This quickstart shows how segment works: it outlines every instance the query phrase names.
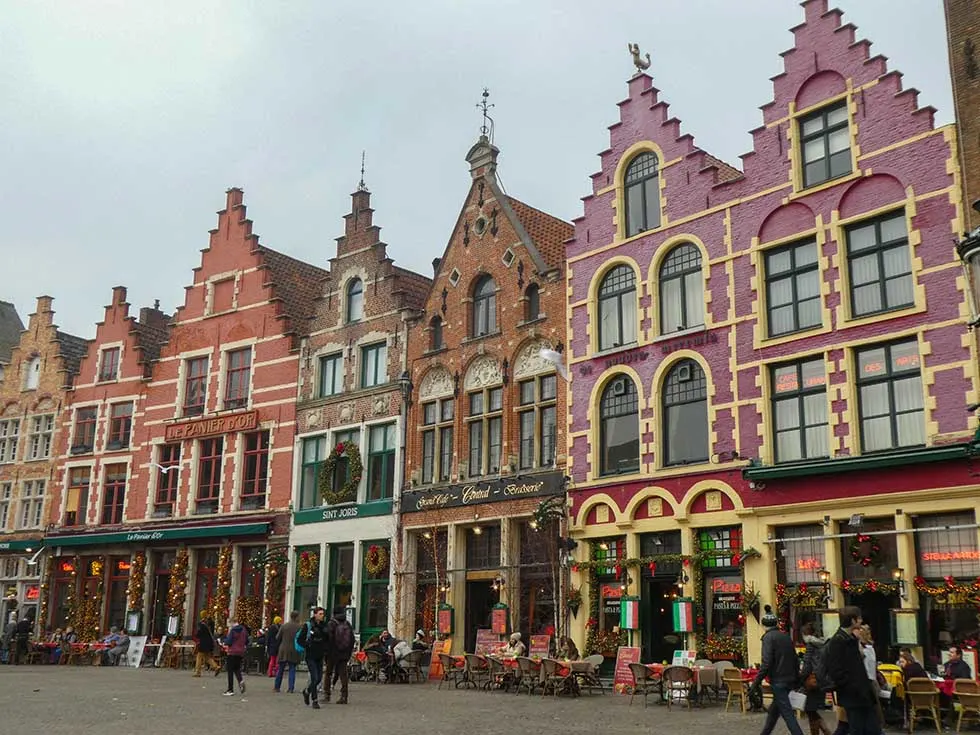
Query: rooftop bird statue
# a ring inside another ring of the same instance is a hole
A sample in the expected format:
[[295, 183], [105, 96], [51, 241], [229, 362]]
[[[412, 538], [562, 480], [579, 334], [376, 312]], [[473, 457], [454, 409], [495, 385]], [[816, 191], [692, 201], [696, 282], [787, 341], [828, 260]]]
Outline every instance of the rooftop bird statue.
[[639, 73], [649, 68], [651, 64], [651, 58], [649, 53], [645, 54], [645, 60], [641, 58], [639, 45], [635, 43], [628, 43], [628, 48], [633, 58], [633, 63], [638, 73]]

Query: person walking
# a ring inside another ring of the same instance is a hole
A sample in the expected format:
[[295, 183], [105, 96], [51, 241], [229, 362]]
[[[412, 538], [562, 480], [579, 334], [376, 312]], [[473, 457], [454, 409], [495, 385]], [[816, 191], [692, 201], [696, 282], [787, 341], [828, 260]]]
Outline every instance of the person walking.
[[327, 641], [327, 633], [325, 619], [325, 609], [319, 606], [313, 609], [313, 614], [305, 627], [301, 629], [300, 642], [305, 649], [305, 657], [309, 672], [309, 684], [303, 691], [303, 703], [315, 709], [320, 709], [318, 701], [318, 690], [322, 681], [323, 669], [323, 660], [326, 653]]
[[18, 621], [15, 633], [15, 645], [13, 649], [14, 658], [13, 663], [18, 664], [26, 660], [28, 644], [33, 627], [34, 620], [30, 615], [30, 610], [25, 617]]
[[215, 645], [215, 640], [213, 632], [209, 624], [207, 611], [201, 611], [198, 625], [194, 636], [197, 646], [195, 661], [194, 677], [200, 677], [205, 664], [209, 670], [213, 672], [216, 677], [221, 673], [221, 665], [214, 659]]
[[300, 653], [295, 646], [295, 638], [300, 629], [299, 612], [295, 610], [289, 614], [289, 621], [281, 625], [277, 634], [278, 644], [278, 665], [275, 679], [274, 690], [278, 694], [281, 690], [281, 686], [284, 673], [287, 668], [289, 672], [287, 693], [293, 694], [294, 690], [297, 665], [301, 659]]
[[275, 616], [273, 620], [273, 624], [269, 626], [265, 633], [266, 650], [269, 660], [267, 672], [268, 677], [275, 677], [277, 670], [277, 661], [279, 646], [279, 642], [278, 635], [282, 621], [281, 616]]
[[234, 696], [234, 685], [236, 678], [241, 693], [245, 695], [246, 687], [242, 671], [242, 663], [247, 647], [248, 635], [244, 626], [233, 619], [229, 619], [229, 629], [224, 640], [224, 646], [226, 653], [226, 667], [228, 679], [228, 688], [223, 696]]
[[341, 688], [340, 697], [337, 701], [338, 704], [348, 704], [349, 674], [348, 664], [353, 652], [355, 644], [354, 634], [346, 615], [346, 607], [338, 606], [333, 609], [333, 615], [327, 626], [327, 644], [326, 667], [324, 683], [326, 701], [330, 702], [331, 690], [331, 677], [339, 678]]
[[806, 648], [801, 672], [806, 698], [804, 710], [808, 719], [811, 735], [831, 735], [831, 731], [822, 718], [820, 710], [825, 701], [826, 693], [820, 683], [818, 673], [825, 651], [825, 639], [815, 636], [815, 626], [809, 622], [804, 624], [801, 631]]
[[767, 604], [761, 622], [766, 631], [762, 638], [762, 663], [752, 687], [759, 692], [763, 680], [768, 677], [772, 691], [773, 697], [761, 735], [771, 735], [780, 716], [792, 735], [804, 735], [789, 700], [789, 692], [797, 688], [799, 681], [799, 666], [794, 644], [790, 636], [785, 632], [778, 630], [778, 618]]
[[17, 620], [17, 611], [11, 611], [9, 615], [7, 624], [4, 629], [0, 648], [2, 648], [4, 655], [3, 662], [7, 664], [13, 664], [15, 655]]
[[827, 643], [825, 651], [827, 673], [835, 689], [838, 705], [843, 708], [851, 735], [879, 735], [880, 729], [876, 709], [876, 697], [868, 676], [858, 638], [859, 629], [863, 621], [860, 608], [853, 606], [845, 606], [839, 612], [840, 627]]

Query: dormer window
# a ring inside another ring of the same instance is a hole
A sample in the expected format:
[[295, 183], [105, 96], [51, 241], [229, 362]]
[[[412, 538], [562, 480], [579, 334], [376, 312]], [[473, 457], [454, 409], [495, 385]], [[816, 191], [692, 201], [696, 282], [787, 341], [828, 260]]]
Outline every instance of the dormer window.
[[102, 350], [99, 368], [98, 379], [99, 382], [117, 381], [119, 369], [120, 348], [115, 347]]
[[849, 174], [852, 170], [849, 125], [847, 103], [842, 102], [826, 107], [800, 119], [799, 126], [804, 189]]
[[348, 323], [360, 321], [363, 317], [363, 284], [360, 279], [356, 278], [349, 283], [347, 290], [346, 307], [347, 321]]
[[484, 275], [476, 283], [473, 294], [472, 331], [471, 336], [479, 337], [497, 332], [496, 311], [496, 285], [494, 279], [488, 275]]
[[655, 153], [645, 152], [635, 157], [629, 165], [625, 173], [626, 237], [631, 237], [640, 233], [660, 227], [661, 218], [659, 172], [659, 161]]
[[536, 320], [541, 316], [540, 311], [540, 290], [538, 285], [531, 283], [525, 291], [525, 321], [528, 322]]
[[41, 360], [40, 356], [35, 355], [27, 360], [23, 365], [23, 390], [37, 390], [39, 383]]

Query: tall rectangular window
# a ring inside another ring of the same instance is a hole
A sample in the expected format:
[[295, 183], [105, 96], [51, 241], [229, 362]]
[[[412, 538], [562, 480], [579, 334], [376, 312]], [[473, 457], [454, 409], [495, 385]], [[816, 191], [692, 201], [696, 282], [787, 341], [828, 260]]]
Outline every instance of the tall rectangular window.
[[387, 382], [387, 352], [386, 343], [383, 342], [366, 346], [361, 348], [361, 388], [373, 387]]
[[86, 521], [90, 480], [90, 467], [77, 467], [69, 470], [69, 482], [63, 521], [64, 525], [69, 527], [85, 525]]
[[25, 459], [29, 461], [49, 458], [51, 454], [53, 429], [54, 425], [54, 414], [35, 416], [30, 418], [30, 432], [28, 436], [27, 450]]
[[925, 445], [924, 403], [920, 370], [920, 359], [917, 341], [915, 339], [857, 351], [859, 403], [862, 447], [865, 452], [870, 452]]
[[102, 524], [117, 524], [122, 523], [125, 498], [127, 468], [125, 464], [111, 464], [106, 466], [103, 488]]
[[367, 502], [387, 499], [393, 496], [395, 464], [396, 433], [395, 423], [370, 427], [368, 437], [368, 479]]
[[209, 361], [207, 357], [189, 359], [185, 361], [183, 412], [184, 416], [194, 416], [203, 414], [205, 409]]
[[30, 480], [23, 482], [20, 503], [20, 513], [18, 529], [38, 528], [41, 526], [46, 480]]
[[822, 320], [820, 305], [820, 279], [817, 244], [812, 240], [765, 252], [765, 265], [766, 292], [769, 335], [774, 337], [819, 326]]
[[493, 387], [469, 394], [470, 412], [467, 418], [469, 425], [469, 476], [474, 477], [484, 475], [497, 474], [500, 470], [502, 442], [502, 405], [503, 391], [502, 387]]
[[387, 540], [362, 544], [363, 559], [362, 563], [361, 588], [362, 611], [361, 616], [361, 630], [376, 634], [389, 626], [388, 615], [391, 574], [391, 564], [390, 545]]
[[437, 481], [447, 481], [451, 478], [453, 450], [453, 428], [455, 412], [455, 400], [450, 397], [423, 404], [422, 409], [423, 426], [422, 431], [423, 454], [422, 461], [422, 484], [430, 484]]
[[158, 452], [157, 484], [154, 508], [154, 515], [161, 517], [167, 517], [173, 515], [177, 498], [181, 450], [181, 443], [173, 443], [160, 446]]
[[319, 362], [319, 382], [318, 397], [325, 397], [335, 395], [341, 393], [343, 389], [343, 365], [341, 353], [337, 353], [320, 357]]
[[[333, 490], [342, 498], [339, 502], [357, 502], [357, 488], [344, 492], [344, 486], [351, 480], [350, 473], [350, 460], [346, 451], [339, 456], [335, 466], [332, 481]], [[359, 431], [355, 430], [336, 432], [333, 436], [333, 448], [341, 444], [359, 446]]]
[[4, 482], [0, 484], [0, 531], [4, 531], [8, 530], [8, 525], [10, 521], [10, 509], [12, 501], [13, 491], [13, 482]]
[[817, 111], [801, 119], [799, 123], [804, 187], [811, 187], [832, 179], [847, 175], [852, 169], [847, 102], [843, 101]]
[[114, 347], [112, 348], [107, 348], [101, 351], [98, 378], [98, 382], [107, 382], [117, 380], [119, 371], [120, 348]]
[[319, 489], [319, 477], [323, 463], [328, 454], [326, 447], [326, 436], [303, 439], [299, 508], [304, 509], [316, 507], [321, 505], [321, 501]]
[[826, 387], [827, 381], [823, 358], [819, 358], [796, 363], [772, 367], [772, 395], [776, 462], [784, 462], [811, 459], [829, 456], [829, 434]]
[[519, 461], [520, 469], [551, 466], [555, 461], [556, 439], [556, 375], [547, 375], [524, 381], [519, 384]]
[[466, 540], [466, 570], [492, 569], [501, 566], [501, 529], [499, 524], [495, 523], [487, 526], [475, 526], [469, 529]]
[[94, 442], [98, 411], [97, 407], [91, 406], [76, 409], [74, 431], [71, 449], [71, 454], [79, 454], [91, 452], [94, 446]]
[[15, 461], [19, 435], [20, 419], [7, 419], [5, 420], [0, 420], [0, 463], [8, 463]]
[[244, 435], [245, 444], [244, 453], [244, 471], [243, 484], [240, 498], [242, 510], [251, 510], [263, 508], [265, 504], [265, 497], [267, 485], [269, 452], [269, 431], [259, 431]]
[[130, 443], [132, 424], [133, 404], [127, 401], [126, 403], [114, 404], [111, 407], [108, 444], [106, 448], [110, 450], [127, 448]]
[[861, 317], [903, 308], [914, 305], [914, 293], [910, 250], [904, 210], [849, 227], [846, 233], [852, 316]]
[[196, 514], [208, 514], [217, 513], [220, 493], [223, 451], [223, 438], [218, 438], [199, 440], [199, 452], [198, 475], [196, 502]]
[[244, 408], [248, 405], [252, 356], [252, 348], [247, 348], [228, 352], [226, 358], [227, 362], [225, 384], [224, 409]]

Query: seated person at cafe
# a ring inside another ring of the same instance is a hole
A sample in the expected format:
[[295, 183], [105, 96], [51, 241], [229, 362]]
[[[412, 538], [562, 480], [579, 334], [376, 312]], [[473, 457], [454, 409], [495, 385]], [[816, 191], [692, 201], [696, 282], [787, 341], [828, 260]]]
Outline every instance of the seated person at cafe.
[[519, 657], [525, 655], [526, 648], [521, 640], [521, 635], [518, 631], [511, 634], [508, 645], [502, 650], [503, 655]]
[[101, 642], [109, 645], [114, 646], [120, 637], [119, 630], [117, 626], [111, 626], [109, 634], [104, 637]]
[[942, 675], [947, 679], [973, 679], [973, 675], [970, 667], [962, 657], [962, 652], [960, 648], [956, 646], [952, 646], [948, 648], [949, 660], [944, 664]]
[[580, 656], [579, 652], [574, 642], [569, 637], [563, 637], [561, 641], [560, 645], [557, 651], [557, 658], [570, 661], [575, 661], [579, 660]]
[[120, 658], [127, 653], [130, 643], [130, 637], [123, 632], [117, 636], [114, 646], [107, 651], [106, 656], [109, 664], [113, 666], [118, 665]]
[[413, 650], [428, 650], [429, 647], [425, 640], [424, 632], [421, 629], [416, 631], [416, 633], [411, 645]]
[[912, 678], [927, 678], [928, 675], [920, 663], [916, 661], [911, 652], [901, 652], [899, 658], [899, 665], [902, 670], [903, 681], [907, 681]]

